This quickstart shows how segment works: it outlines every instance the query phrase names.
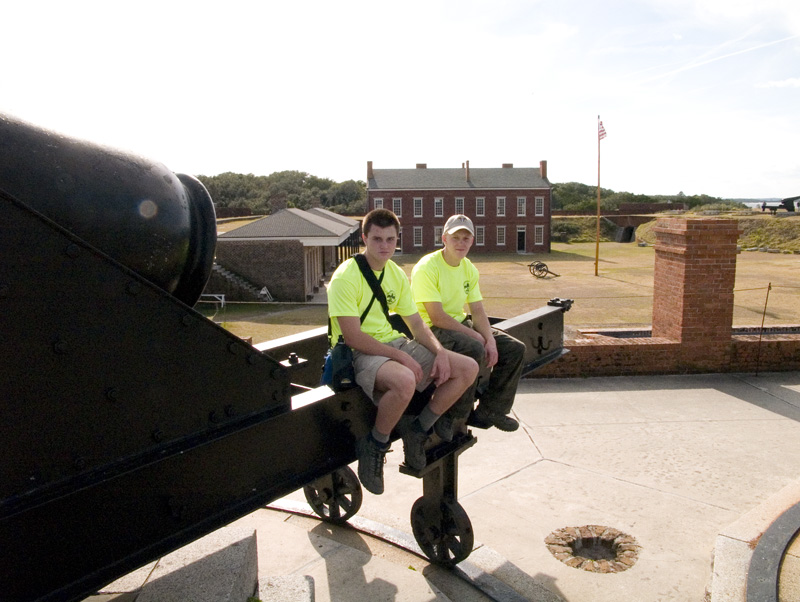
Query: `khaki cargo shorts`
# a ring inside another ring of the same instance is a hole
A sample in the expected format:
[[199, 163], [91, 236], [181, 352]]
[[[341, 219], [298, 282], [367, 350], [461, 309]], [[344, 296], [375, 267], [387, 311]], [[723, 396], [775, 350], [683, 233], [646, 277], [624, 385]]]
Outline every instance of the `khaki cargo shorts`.
[[[384, 356], [366, 355], [353, 349], [354, 362], [353, 360], [357, 383], [376, 405], [380, 400], [381, 393], [373, 390], [378, 369], [390, 358]], [[388, 343], [387, 344], [408, 354], [421, 365], [424, 375], [423, 379], [416, 387], [416, 391], [423, 391], [430, 385], [431, 381], [430, 373], [436, 356], [422, 345], [403, 336]]]

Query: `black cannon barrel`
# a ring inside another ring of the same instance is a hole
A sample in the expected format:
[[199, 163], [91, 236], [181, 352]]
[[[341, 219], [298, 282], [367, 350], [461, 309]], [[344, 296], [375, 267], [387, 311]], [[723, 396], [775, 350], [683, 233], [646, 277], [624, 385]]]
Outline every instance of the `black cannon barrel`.
[[212, 200], [202, 183], [192, 176], [173, 173], [162, 164], [122, 151], [62, 135], [0, 113], [0, 189], [20, 200], [190, 306], [197, 301], [211, 273], [216, 241], [216, 225]]

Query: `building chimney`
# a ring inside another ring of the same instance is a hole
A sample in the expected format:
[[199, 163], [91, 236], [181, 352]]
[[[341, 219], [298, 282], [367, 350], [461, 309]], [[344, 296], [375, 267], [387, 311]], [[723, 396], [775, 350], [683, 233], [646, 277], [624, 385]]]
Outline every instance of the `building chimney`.
[[271, 209], [270, 213], [273, 214], [277, 213], [282, 210], [287, 209], [288, 205], [287, 200], [287, 195], [284, 193], [280, 193], [270, 197], [269, 201], [270, 209]]
[[373, 172], [373, 162], [371, 161], [367, 161], [367, 179], [368, 181], [374, 177]]
[[425, 169], [427, 168], [427, 164], [425, 163], [417, 163], [416, 166], [417, 169]]
[[547, 178], [547, 162], [546, 160], [542, 160], [541, 162], [540, 160], [540, 174], [542, 178], [546, 180]]
[[502, 168], [507, 169], [513, 168], [513, 163], [503, 163], [502, 166]]
[[469, 182], [470, 180], [470, 176], [469, 161], [467, 160], [465, 164], [466, 166], [466, 181]]

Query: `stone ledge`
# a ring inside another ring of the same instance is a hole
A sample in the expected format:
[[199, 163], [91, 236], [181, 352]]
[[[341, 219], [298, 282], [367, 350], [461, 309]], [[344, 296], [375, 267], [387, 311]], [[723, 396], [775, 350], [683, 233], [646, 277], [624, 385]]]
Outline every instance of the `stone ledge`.
[[[754, 551], [760, 538], [775, 520], [788, 509], [800, 502], [800, 480], [789, 485], [747, 513], [726, 528], [717, 536], [714, 553], [712, 577], [710, 588], [710, 602], [746, 602], [746, 587], [749, 565]], [[780, 579], [780, 602], [800, 599], [800, 540], [796, 539], [785, 553]]]

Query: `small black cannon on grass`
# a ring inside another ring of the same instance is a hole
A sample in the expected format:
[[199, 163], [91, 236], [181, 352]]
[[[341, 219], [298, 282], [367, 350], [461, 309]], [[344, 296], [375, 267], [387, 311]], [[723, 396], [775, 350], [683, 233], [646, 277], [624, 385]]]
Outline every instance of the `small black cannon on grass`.
[[[193, 310], [211, 271], [217, 236], [212, 200], [201, 183], [190, 176], [176, 175], [157, 163], [86, 142], [74, 140], [0, 115], [0, 350], [1, 364], [0, 483], [0, 596], [4, 602], [72, 602], [86, 597], [102, 586], [302, 487], [315, 512], [327, 520], [344, 521], [360, 507], [360, 483], [346, 466], [355, 461], [354, 441], [372, 426], [375, 407], [358, 388], [340, 394], [317, 385], [327, 345], [325, 328], [254, 347]], [[445, 446], [430, 441], [427, 468], [414, 475], [423, 480], [423, 494], [411, 510], [412, 529], [422, 549], [435, 562], [450, 566], [468, 557], [472, 548], [472, 527], [457, 500], [457, 456], [477, 441], [469, 431]], [[526, 372], [563, 356], [563, 314], [570, 305], [561, 302], [494, 325], [526, 343]]]
[[548, 266], [544, 262], [538, 261], [534, 261], [528, 265], [529, 270], [532, 275], [538, 278], [543, 278], [550, 274], [556, 277], [559, 277], [559, 275], [549, 270]]

